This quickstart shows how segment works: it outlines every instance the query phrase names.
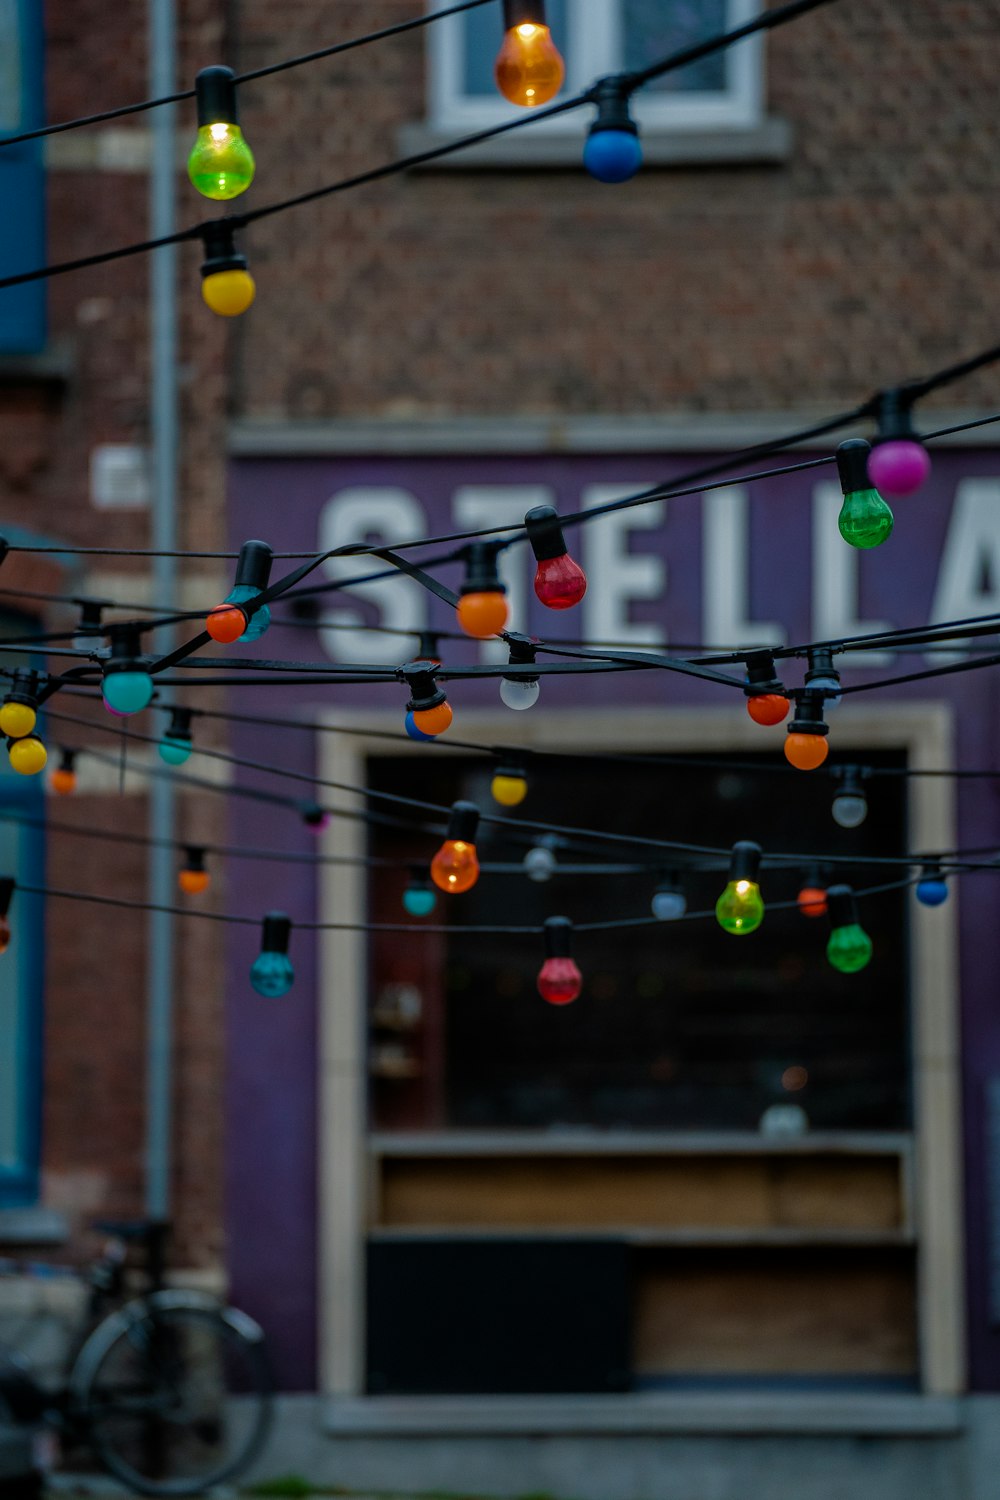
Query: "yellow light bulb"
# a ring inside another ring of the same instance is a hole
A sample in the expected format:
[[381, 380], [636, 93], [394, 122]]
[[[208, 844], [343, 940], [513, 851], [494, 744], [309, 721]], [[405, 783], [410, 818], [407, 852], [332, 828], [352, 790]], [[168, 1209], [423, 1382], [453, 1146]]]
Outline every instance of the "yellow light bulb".
[[217, 315], [231, 317], [240, 315], [252, 305], [255, 297], [255, 283], [248, 271], [234, 269], [211, 273], [202, 279], [202, 296], [207, 306]]
[[552, 39], [548, 26], [532, 23], [522, 23], [512, 27], [506, 32], [495, 66], [495, 79], [500, 93], [512, 103], [524, 107], [535, 107], [548, 103], [558, 94], [565, 76], [565, 64]]
[[16, 739], [9, 747], [9, 758], [12, 769], [18, 774], [28, 776], [36, 775], [43, 770], [47, 762], [47, 752], [42, 741], [32, 734]]
[[491, 791], [496, 802], [503, 806], [510, 807], [518, 806], [524, 799], [528, 789], [526, 780], [524, 776], [516, 773], [506, 772], [499, 772], [492, 778]]
[[12, 738], [21, 738], [31, 733], [35, 726], [37, 718], [36, 710], [30, 705], [14, 701], [9, 701], [0, 706], [0, 730], [6, 736]]

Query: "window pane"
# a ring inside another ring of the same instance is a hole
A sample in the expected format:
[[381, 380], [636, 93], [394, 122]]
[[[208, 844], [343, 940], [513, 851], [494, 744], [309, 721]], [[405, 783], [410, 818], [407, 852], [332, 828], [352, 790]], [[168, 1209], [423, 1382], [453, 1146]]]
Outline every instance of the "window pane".
[[[717, 34], [727, 29], [727, 0], [662, 0], [622, 0], [624, 51], [624, 67], [629, 70], [640, 69], [665, 56]], [[721, 52], [670, 74], [650, 85], [655, 90], [678, 92], [702, 91], [723, 92], [727, 84], [725, 54]]]
[[[463, 15], [463, 52], [465, 93], [478, 97], [496, 98], [497, 92], [493, 74], [494, 62], [502, 40], [502, 25], [499, 9], [493, 6], [484, 6]], [[565, 0], [548, 0], [546, 12], [553, 37], [562, 52], [566, 56]]]

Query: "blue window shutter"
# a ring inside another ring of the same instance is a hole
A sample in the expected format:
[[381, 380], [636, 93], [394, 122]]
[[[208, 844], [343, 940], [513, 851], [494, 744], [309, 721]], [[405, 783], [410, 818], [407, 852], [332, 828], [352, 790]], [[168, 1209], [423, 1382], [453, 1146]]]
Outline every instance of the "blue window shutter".
[[[44, 123], [44, 15], [41, 0], [0, 0], [0, 137], [38, 128]], [[0, 149], [0, 276], [14, 274], [46, 263], [44, 142], [34, 141]], [[42, 281], [0, 291], [0, 354], [35, 353], [43, 348], [46, 340], [46, 283]]]

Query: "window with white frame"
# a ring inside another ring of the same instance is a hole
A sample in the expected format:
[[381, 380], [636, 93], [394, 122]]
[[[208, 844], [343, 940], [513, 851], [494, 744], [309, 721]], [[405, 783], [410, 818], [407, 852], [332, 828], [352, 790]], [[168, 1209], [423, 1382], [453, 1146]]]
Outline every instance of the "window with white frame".
[[[750, 20], [760, 10], [760, 0], [547, 0], [547, 17], [555, 41], [566, 60], [565, 96], [576, 93], [602, 76], [624, 70], [640, 69], [660, 58]], [[748, 129], [760, 123], [763, 97], [763, 49], [758, 35], [657, 80], [639, 91], [632, 102], [635, 119], [649, 131]], [[500, 3], [470, 10], [430, 26], [430, 117], [432, 125], [447, 130], [482, 128], [524, 113], [500, 97], [493, 79], [493, 64], [502, 39], [502, 15]], [[581, 133], [590, 120], [590, 112], [583, 110], [538, 123], [533, 130], [560, 134]]]

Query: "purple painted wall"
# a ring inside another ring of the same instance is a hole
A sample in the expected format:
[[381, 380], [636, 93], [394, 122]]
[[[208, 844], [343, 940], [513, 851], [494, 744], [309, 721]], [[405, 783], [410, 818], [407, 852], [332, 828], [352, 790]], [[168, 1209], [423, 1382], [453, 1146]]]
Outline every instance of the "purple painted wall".
[[[316, 1219], [315, 1215], [316, 1079], [315, 946], [300, 933], [293, 939], [297, 982], [290, 1001], [262, 1004], [245, 981], [257, 933], [235, 928], [230, 947], [228, 1114], [228, 1217], [234, 1298], [262, 1319], [275, 1344], [283, 1385], [307, 1389], [315, 1379]], [[719, 456], [448, 457], [239, 460], [231, 465], [230, 538], [233, 545], [257, 535], [281, 550], [306, 551], [349, 538], [333, 533], [347, 502], [372, 515], [357, 487], [406, 492], [392, 501], [414, 520], [413, 535], [444, 533], [471, 524], [456, 521], [455, 496], [460, 487], [543, 485], [563, 513], [593, 502], [585, 487], [608, 483], [635, 491]], [[857, 618], [899, 627], [924, 625], [941, 588], [945, 549], [954, 580], [964, 571], [971, 583], [953, 617], [1000, 611], [1000, 454], [983, 449], [936, 452], [933, 478], [918, 497], [895, 504], [896, 531], [875, 554], [849, 554], [858, 565]], [[1000, 1390], [1000, 1331], [988, 1325], [987, 1167], [983, 1123], [985, 1080], [1000, 1069], [1000, 1013], [995, 986], [996, 881], [968, 879], [961, 890], [961, 959], [971, 1386]], [[812, 541], [814, 485], [834, 478], [823, 469], [761, 482], [749, 490], [748, 620], [781, 621], [791, 641], [815, 639]], [[629, 554], [665, 562], [665, 585], [655, 599], [636, 600], [627, 610], [629, 621], [658, 623], [672, 643], [704, 640], [704, 501], [698, 496], [667, 502], [656, 529], [637, 529], [626, 539]], [[955, 708], [959, 766], [994, 768], [998, 689], [994, 672], [985, 671], [891, 689], [878, 701], [941, 698]], [[650, 672], [546, 680], [535, 713], [570, 704], [729, 703], [725, 689]], [[310, 868], [244, 863], [231, 868], [230, 907], [247, 914], [278, 906], [304, 921], [314, 916], [316, 896]], [[403, 688], [244, 688], [232, 705], [244, 713], [291, 717], [303, 704], [404, 707]], [[233, 839], [281, 848], [311, 849], [313, 837], [287, 812], [233, 801]], [[315, 768], [313, 736], [237, 725], [233, 737], [236, 753], [306, 772]], [[997, 783], [964, 782], [959, 785], [959, 842], [965, 846], [1000, 845], [1000, 791]], [[268, 656], [327, 662], [351, 642], [344, 634], [273, 628], [267, 638]], [[531, 595], [532, 616], [511, 623], [538, 635], [574, 637], [593, 630], [593, 618], [544, 611]], [[459, 734], [463, 705], [497, 704], [497, 683], [456, 683], [449, 691]], [[588, 528], [570, 533], [570, 550], [589, 568], [605, 543]], [[880, 678], [938, 663], [909, 654], [875, 670]], [[377, 623], [377, 609], [340, 597], [328, 605]], [[405, 659], [394, 638], [383, 636], [385, 662]], [[475, 660], [478, 647], [461, 644], [447, 658]], [[526, 547], [512, 552], [512, 563], [530, 577]], [[451, 628], [445, 607], [433, 601], [432, 621]], [[871, 669], [844, 668], [845, 683], [862, 681]], [[822, 549], [817, 567], [834, 566], [836, 553]], [[370, 537], [382, 543], [401, 538], [399, 530]], [[242, 772], [247, 784], [275, 784]], [[274, 577], [294, 565], [278, 563]]]

